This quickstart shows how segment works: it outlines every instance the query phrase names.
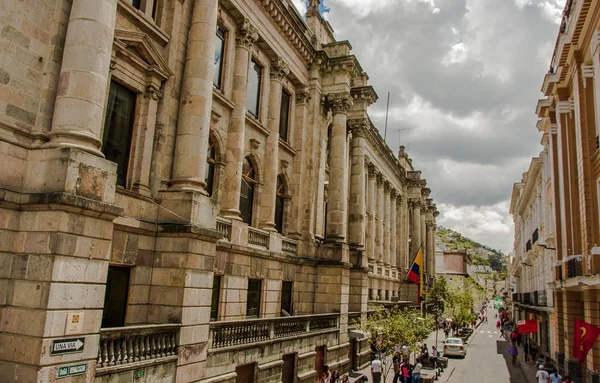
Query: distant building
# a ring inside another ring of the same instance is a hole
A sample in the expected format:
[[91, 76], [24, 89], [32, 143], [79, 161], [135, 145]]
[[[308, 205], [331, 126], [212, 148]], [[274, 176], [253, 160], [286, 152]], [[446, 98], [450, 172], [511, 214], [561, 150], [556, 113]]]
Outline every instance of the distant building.
[[450, 281], [463, 280], [468, 274], [468, 270], [470, 263], [472, 260], [467, 250], [447, 250], [437, 249], [436, 254], [436, 277], [443, 277]]

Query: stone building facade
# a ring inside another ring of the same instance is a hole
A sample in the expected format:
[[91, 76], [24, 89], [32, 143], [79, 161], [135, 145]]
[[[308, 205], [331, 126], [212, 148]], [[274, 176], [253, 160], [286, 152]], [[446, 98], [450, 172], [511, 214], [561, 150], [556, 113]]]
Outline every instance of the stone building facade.
[[368, 314], [370, 300], [409, 305], [417, 302], [417, 287], [406, 282], [406, 272], [419, 248], [424, 248], [426, 277], [429, 283], [435, 271], [435, 218], [438, 214], [424, 179], [402, 147], [397, 155], [388, 148], [366, 111], [378, 98], [348, 41], [337, 41], [329, 24], [318, 13], [318, 0], [312, 0], [304, 19], [288, 0], [25, 0], [0, 3], [0, 248], [0, 382], [115, 382], [150, 381], [175, 382], [312, 382], [324, 364], [343, 371], [363, 367], [369, 358], [369, 341], [352, 335], [352, 320]]
[[[547, 248], [540, 249], [542, 255], [552, 252], [552, 280], [549, 286], [553, 292], [554, 318], [549, 326], [555, 330], [551, 335], [552, 358], [563, 375], [568, 374], [574, 381], [590, 382], [600, 382], [600, 348], [593, 347], [582, 365], [573, 355], [574, 321], [577, 317], [596, 326], [600, 326], [600, 250], [597, 246], [600, 242], [599, 206], [598, 201], [600, 181], [600, 154], [598, 143], [600, 121], [600, 3], [589, 0], [570, 0], [566, 3], [549, 70], [542, 83], [543, 98], [538, 101], [536, 111], [538, 118], [537, 129], [543, 133], [542, 142], [544, 148], [541, 169], [547, 169], [549, 182], [541, 185], [541, 193], [545, 190], [549, 201], [543, 201], [542, 206], [552, 206], [544, 212], [543, 222], [551, 222], [555, 233], [545, 232]], [[522, 233], [524, 237], [515, 243], [523, 253], [523, 244], [532, 233], [528, 231]], [[528, 265], [521, 271], [530, 270]], [[528, 258], [532, 255], [520, 253]]]
[[538, 333], [528, 334], [528, 339], [543, 355], [553, 355], [556, 348], [554, 342], [556, 328], [555, 324], [556, 318], [553, 306], [553, 292], [549, 285], [553, 280], [555, 228], [553, 219], [553, 198], [547, 134], [543, 134], [542, 142], [544, 148], [539, 157], [533, 158], [527, 172], [523, 174], [521, 182], [514, 184], [512, 194], [510, 209], [515, 227], [515, 235], [512, 259], [508, 269], [509, 277], [514, 283], [510, 296], [512, 303], [512, 312], [515, 320], [534, 319], [538, 321]]

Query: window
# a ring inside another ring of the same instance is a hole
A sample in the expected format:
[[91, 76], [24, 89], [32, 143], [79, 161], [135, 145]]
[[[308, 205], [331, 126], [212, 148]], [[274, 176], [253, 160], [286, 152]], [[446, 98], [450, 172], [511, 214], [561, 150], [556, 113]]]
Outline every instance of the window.
[[248, 81], [248, 92], [247, 96], [248, 100], [248, 110], [253, 116], [258, 118], [259, 107], [260, 103], [260, 85], [262, 72], [262, 68], [252, 59], [251, 66]]
[[288, 281], [282, 281], [281, 304], [281, 314], [287, 316], [286, 313], [292, 315], [292, 282]]
[[209, 138], [209, 147], [207, 153], [207, 164], [206, 168], [205, 175], [206, 190], [209, 196], [212, 196], [214, 188], [215, 164], [216, 155], [215, 153], [214, 140], [211, 138]]
[[106, 112], [102, 143], [102, 152], [108, 160], [117, 163], [117, 185], [125, 187], [129, 160], [135, 112], [135, 107], [137, 95], [125, 87], [112, 80], [110, 87]]
[[210, 321], [218, 321], [218, 314], [220, 294], [221, 282], [221, 276], [214, 275], [213, 282], [211, 302]]
[[250, 226], [252, 223], [253, 202], [254, 196], [254, 188], [256, 183], [255, 176], [255, 171], [248, 157], [246, 157], [243, 165], [242, 174], [242, 180], [240, 198], [240, 211], [242, 220]]
[[260, 314], [260, 304], [261, 284], [261, 280], [249, 279], [248, 282], [247, 305], [246, 318], [258, 318]]
[[139, 9], [141, 9], [141, 0], [130, 0], [130, 1], [134, 8]]
[[288, 140], [289, 115], [290, 105], [290, 96], [285, 90], [282, 92], [280, 112], [279, 131], [279, 135], [281, 139], [287, 142]]
[[275, 212], [275, 226], [278, 233], [283, 233], [284, 213], [285, 194], [285, 190], [284, 183], [282, 179], [282, 176], [278, 176], [277, 183], [276, 199]]
[[130, 278], [130, 268], [126, 267], [119, 267], [109, 266], [108, 271], [101, 327], [103, 328], [114, 327], [120, 327], [124, 326], [128, 293]]
[[224, 49], [225, 39], [225, 34], [222, 28], [217, 27], [216, 32], [216, 40], [214, 56], [214, 69], [213, 84], [217, 89], [221, 89], [222, 76], [223, 60]]

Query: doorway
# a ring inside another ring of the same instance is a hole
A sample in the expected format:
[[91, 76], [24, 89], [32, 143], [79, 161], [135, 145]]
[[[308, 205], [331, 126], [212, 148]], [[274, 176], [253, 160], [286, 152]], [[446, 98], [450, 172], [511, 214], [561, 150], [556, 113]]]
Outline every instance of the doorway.
[[254, 383], [255, 363], [251, 363], [253, 364], [249, 364], [238, 366], [237, 366], [235, 371], [236, 371], [237, 376], [236, 383]]

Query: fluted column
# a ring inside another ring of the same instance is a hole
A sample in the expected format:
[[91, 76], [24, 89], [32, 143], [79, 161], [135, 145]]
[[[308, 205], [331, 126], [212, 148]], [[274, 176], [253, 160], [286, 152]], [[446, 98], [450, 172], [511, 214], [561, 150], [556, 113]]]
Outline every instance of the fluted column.
[[376, 183], [377, 185], [375, 170], [374, 166], [370, 165], [368, 168], [368, 198], [367, 202], [370, 213], [368, 224], [367, 238], [368, 238], [367, 252], [369, 263], [375, 262], [376, 258], [376, 217], [377, 213], [376, 208]]
[[411, 237], [411, 242], [409, 258], [409, 265], [413, 260], [416, 255], [421, 245], [421, 202], [417, 200], [413, 200], [412, 204]]
[[349, 234], [348, 243], [360, 247], [364, 247], [365, 235], [365, 212], [366, 208], [365, 204], [366, 198], [365, 194], [367, 178], [366, 179], [365, 154], [365, 136], [368, 123], [367, 119], [355, 119], [348, 122], [352, 135], [351, 150], [350, 199], [348, 225], [349, 223]]
[[400, 275], [405, 271], [406, 255], [407, 249], [408, 231], [406, 227], [407, 226], [404, 221], [407, 209], [406, 208], [406, 199], [399, 195], [398, 196], [396, 202], [396, 215], [397, 221], [396, 232], [397, 230], [396, 237], [397, 241], [396, 246], [397, 251], [396, 256], [396, 265], [397, 269], [401, 272]]
[[346, 169], [347, 163], [347, 112], [352, 103], [349, 91], [348, 92], [334, 93], [326, 95], [327, 106], [333, 111], [333, 118], [330, 151], [330, 157], [329, 176], [326, 241], [331, 242], [345, 242], [346, 238], [347, 206], [347, 190], [348, 186]]
[[217, 0], [196, 0], [194, 4], [188, 38], [184, 73], [183, 77], [173, 163], [173, 170], [171, 184], [172, 190], [195, 190], [205, 193], [205, 176], [212, 104], [212, 97], [214, 64], [215, 34], [217, 19]]
[[270, 76], [270, 87], [267, 126], [269, 133], [266, 144], [264, 168], [264, 184], [262, 191], [260, 206], [261, 206], [261, 228], [270, 231], [275, 231], [275, 211], [277, 180], [279, 165], [279, 158], [278, 154], [279, 144], [279, 129], [281, 109], [282, 85], [282, 81], [289, 73], [289, 67], [280, 57], [272, 61]]
[[383, 257], [384, 235], [384, 181], [380, 172], [377, 176], [377, 226], [376, 230], [377, 240], [377, 248], [376, 259], [379, 264], [383, 264], [384, 260]]
[[435, 224], [431, 221], [426, 221], [426, 237], [427, 259], [427, 268], [428, 274], [430, 278], [435, 278], [435, 233], [434, 228], [435, 230]]
[[225, 177], [223, 188], [224, 193], [221, 203], [222, 215], [228, 218], [240, 220], [240, 212], [239, 207], [242, 176], [242, 168], [244, 159], [245, 131], [245, 126], [247, 106], [247, 84], [250, 59], [250, 49], [259, 36], [255, 27], [250, 24], [248, 20], [244, 20], [239, 26], [236, 37], [236, 44], [232, 100], [235, 106], [231, 114], [227, 139]]
[[387, 180], [384, 184], [384, 235], [383, 256], [383, 260], [387, 268], [391, 264], [390, 257], [390, 249], [391, 239], [390, 241], [391, 217], [390, 210], [391, 206], [390, 185]]
[[52, 126], [47, 147], [75, 147], [102, 157], [101, 148], [101, 136], [103, 125], [103, 117], [107, 91], [107, 82], [111, 58], [116, 16], [117, 0], [73, 0], [71, 8], [66, 36], [55, 104]]
[[397, 206], [396, 208], [397, 193], [396, 189], [391, 189], [390, 196], [390, 244], [390, 265], [395, 268], [397, 264], [397, 241], [398, 237], [397, 232]]
[[421, 228], [420, 232], [421, 238], [421, 244], [423, 255], [423, 261], [424, 273], [429, 273], [428, 265], [427, 262], [428, 256], [426, 242], [426, 228], [425, 219], [426, 209], [425, 211], [421, 210]]

